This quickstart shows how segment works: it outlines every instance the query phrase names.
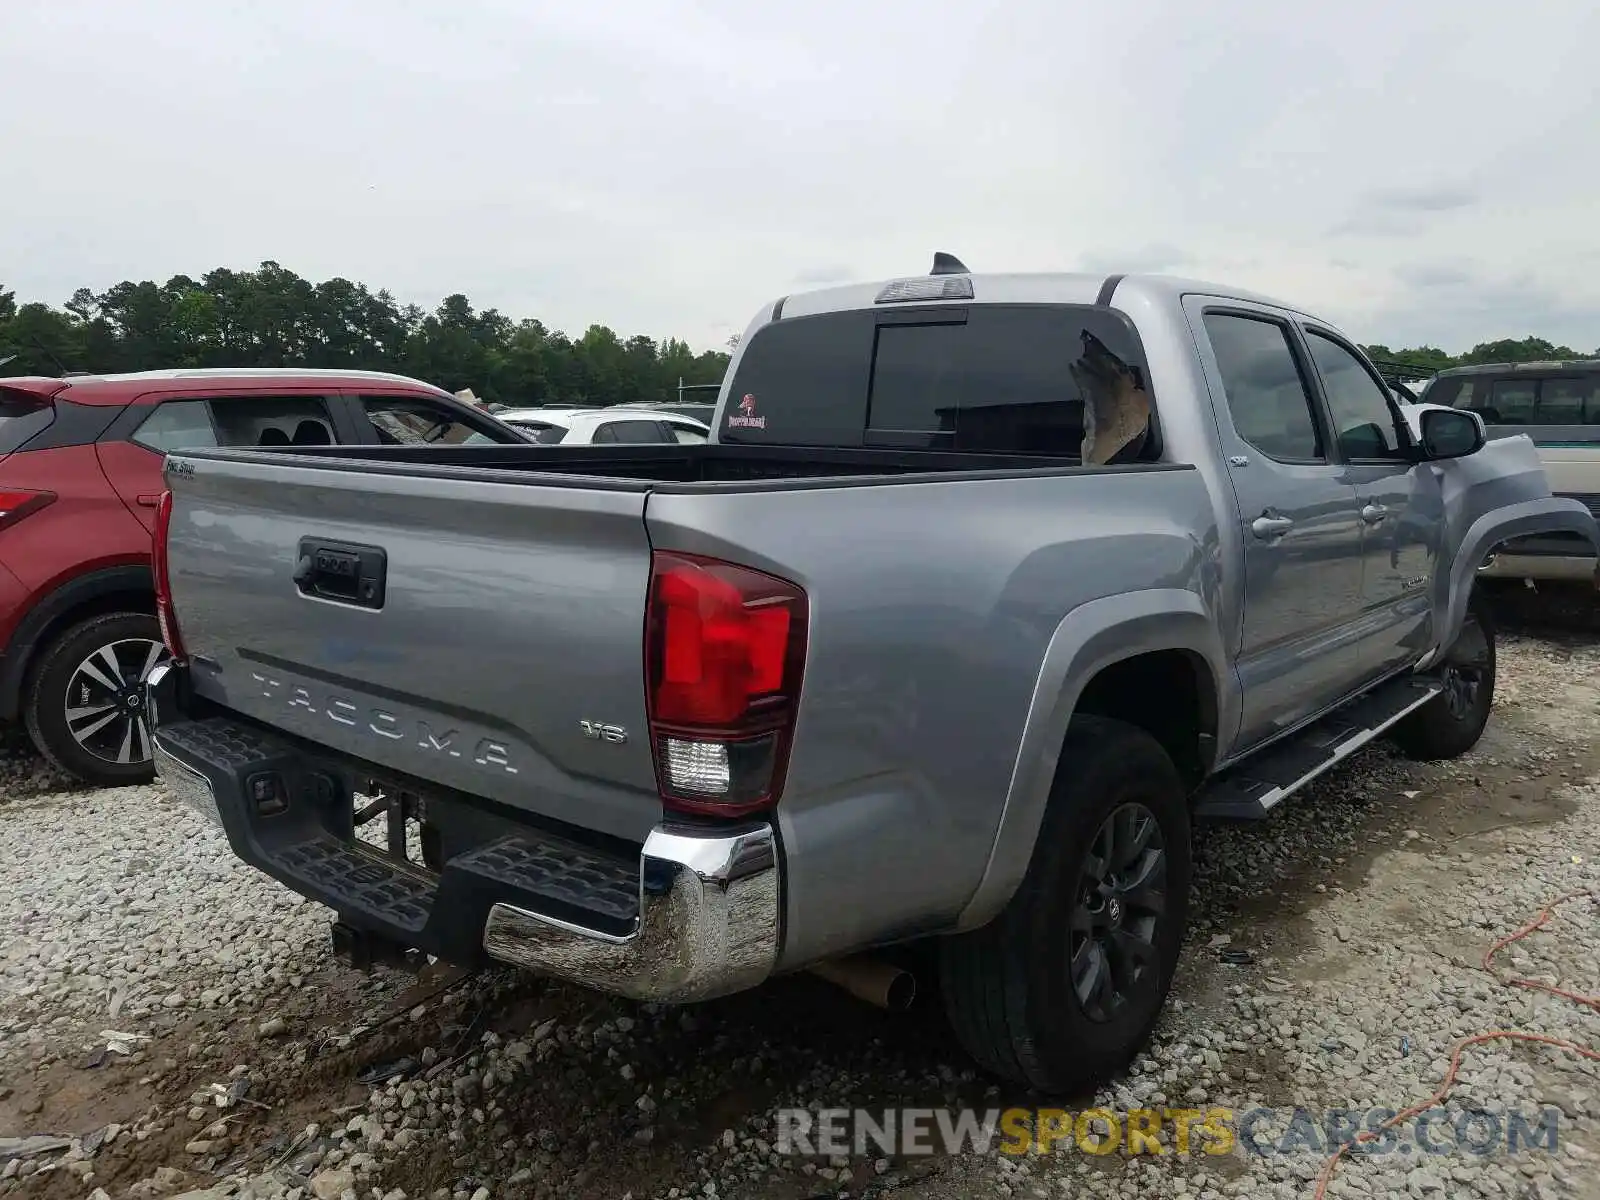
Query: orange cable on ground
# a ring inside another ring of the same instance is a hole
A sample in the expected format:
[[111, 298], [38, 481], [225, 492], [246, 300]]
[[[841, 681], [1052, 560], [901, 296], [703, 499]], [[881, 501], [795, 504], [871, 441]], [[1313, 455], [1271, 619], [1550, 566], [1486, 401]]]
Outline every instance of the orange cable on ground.
[[[1454, 1047], [1443, 1081], [1435, 1093], [1426, 1100], [1397, 1113], [1375, 1129], [1364, 1131], [1329, 1155], [1317, 1179], [1314, 1200], [1325, 1200], [1326, 1191], [1343, 1157], [1353, 1146], [1377, 1140], [1384, 1132], [1442, 1102], [1454, 1086], [1464, 1050], [1471, 1046], [1497, 1040], [1510, 1040], [1549, 1045], [1600, 1063], [1600, 1052], [1549, 1035], [1517, 1030], [1495, 1030], [1466, 1037]], [[1553, 900], [1531, 921], [1515, 932], [1494, 943], [1484, 954], [1480, 966], [1501, 984], [1541, 991], [1600, 1011], [1600, 997], [1588, 996], [1527, 979], [1498, 976], [1491, 963], [1498, 952], [1543, 927], [1553, 916], [1556, 909], [1574, 900], [1588, 898], [1600, 903], [1600, 889], [1584, 889], [1568, 893]]]

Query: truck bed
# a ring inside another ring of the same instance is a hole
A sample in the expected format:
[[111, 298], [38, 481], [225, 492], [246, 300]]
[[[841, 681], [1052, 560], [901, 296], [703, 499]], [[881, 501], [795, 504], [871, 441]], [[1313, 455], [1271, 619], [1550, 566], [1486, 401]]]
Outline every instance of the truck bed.
[[[956, 452], [709, 445], [690, 446], [215, 449], [169, 454], [166, 474], [173, 498], [167, 548], [171, 590], [196, 696], [223, 711], [453, 793], [638, 845], [662, 817], [647, 714], [643, 652], [652, 556], [663, 551], [735, 562], [804, 587], [816, 617], [811, 646], [829, 661], [810, 672], [813, 706], [800, 729], [823, 730], [879, 672], [896, 687], [935, 659], [905, 660], [906, 644], [961, 647], [1016, 705], [1026, 706], [1045, 641], [1082, 589], [1121, 591], [1152, 570], [1161, 578], [1186, 579], [1203, 552], [1194, 514], [1210, 515], [1203, 484], [1193, 467], [1155, 464], [1087, 468], [1070, 459]], [[973, 795], [995, 790], [1021, 715], [996, 705], [991, 777], [967, 784]], [[807, 761], [857, 778], [878, 775], [878, 765], [804, 747]], [[961, 708], [964, 693], [949, 690], [941, 670], [919, 690]], [[345, 581], [324, 579], [323, 562], [348, 564]], [[587, 727], [616, 727], [613, 741], [585, 736]], [[830, 679], [831, 664], [849, 664], [848, 678]]]
[[691, 445], [561, 446], [317, 446], [270, 449], [207, 450], [195, 457], [251, 462], [281, 461], [289, 454], [321, 469], [388, 475], [440, 474], [464, 480], [509, 482], [508, 472], [528, 473], [526, 481], [548, 486], [605, 487], [615, 490], [677, 492], [784, 489], [807, 485], [837, 487], [923, 479], [984, 478], [1017, 474], [1096, 473], [1182, 469], [1155, 463], [1084, 467], [1076, 457], [872, 448], [823, 448], [706, 443]]

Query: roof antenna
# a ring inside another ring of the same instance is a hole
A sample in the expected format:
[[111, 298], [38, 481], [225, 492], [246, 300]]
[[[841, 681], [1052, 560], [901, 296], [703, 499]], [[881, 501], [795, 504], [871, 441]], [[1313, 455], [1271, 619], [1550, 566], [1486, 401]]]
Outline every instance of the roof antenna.
[[55, 365], [60, 376], [64, 377], [67, 373], [67, 369], [59, 358], [45, 346], [37, 335], [32, 335], [30, 340], [34, 348]]
[[933, 265], [930, 275], [971, 274], [969, 270], [958, 258], [943, 251], [935, 253]]

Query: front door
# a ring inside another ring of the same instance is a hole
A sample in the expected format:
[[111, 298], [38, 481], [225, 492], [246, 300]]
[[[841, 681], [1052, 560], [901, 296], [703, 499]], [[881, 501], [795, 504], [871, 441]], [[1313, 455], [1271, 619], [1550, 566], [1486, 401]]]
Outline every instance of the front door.
[[1363, 535], [1362, 617], [1360, 627], [1365, 673], [1376, 675], [1395, 671], [1416, 660], [1432, 642], [1432, 587], [1444, 522], [1442, 494], [1430, 467], [1410, 462], [1409, 438], [1388, 389], [1351, 346], [1332, 331], [1308, 325], [1302, 329], [1333, 426], [1336, 447], [1358, 499]]
[[1361, 672], [1356, 624], [1361, 610], [1361, 521], [1356, 491], [1330, 453], [1325, 423], [1311, 387], [1311, 372], [1287, 317], [1273, 310], [1195, 297], [1189, 302], [1241, 524], [1244, 565], [1243, 607], [1236, 659], [1242, 696], [1242, 719], [1235, 750], [1245, 750], [1313, 716], [1346, 695]]

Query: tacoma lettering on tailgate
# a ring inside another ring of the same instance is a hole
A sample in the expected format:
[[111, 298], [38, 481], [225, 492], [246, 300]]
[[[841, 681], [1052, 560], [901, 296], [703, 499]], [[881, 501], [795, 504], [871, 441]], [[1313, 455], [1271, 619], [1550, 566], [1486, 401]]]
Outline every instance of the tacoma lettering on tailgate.
[[468, 758], [477, 766], [517, 775], [519, 769], [512, 764], [509, 747], [503, 742], [485, 736], [476, 740], [468, 756], [457, 729], [432, 726], [424, 719], [407, 719], [375, 706], [359, 704], [336, 694], [315, 695], [305, 686], [292, 684], [252, 671], [252, 677], [267, 698], [283, 700], [289, 708], [325, 717], [335, 723], [394, 742], [413, 739], [417, 748], [453, 758]]

